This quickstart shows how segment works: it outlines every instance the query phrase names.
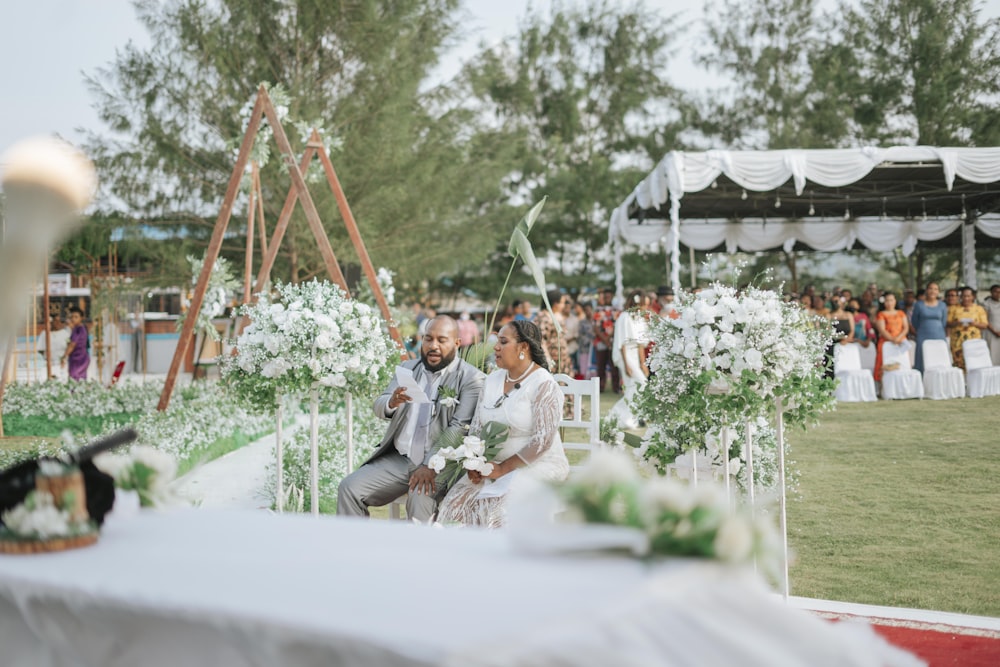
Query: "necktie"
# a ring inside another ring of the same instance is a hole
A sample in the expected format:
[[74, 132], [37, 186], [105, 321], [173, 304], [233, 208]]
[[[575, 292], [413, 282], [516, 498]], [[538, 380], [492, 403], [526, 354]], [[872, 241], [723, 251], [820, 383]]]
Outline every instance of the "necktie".
[[[418, 404], [417, 409], [416, 422], [409, 452], [409, 458], [416, 465], [421, 465], [429, 443], [429, 430], [433, 417], [432, 412], [433, 402]], [[425, 393], [429, 396], [434, 396], [439, 377], [435, 374], [426, 373]]]

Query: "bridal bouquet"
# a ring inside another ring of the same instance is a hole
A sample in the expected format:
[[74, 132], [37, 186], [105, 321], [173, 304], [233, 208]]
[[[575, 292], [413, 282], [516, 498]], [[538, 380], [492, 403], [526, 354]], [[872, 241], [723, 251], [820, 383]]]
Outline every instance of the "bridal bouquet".
[[493, 470], [493, 464], [489, 462], [498, 454], [503, 444], [507, 439], [509, 430], [507, 426], [495, 421], [485, 423], [478, 435], [468, 435], [462, 436], [460, 431], [454, 430], [445, 431], [438, 443], [444, 445], [429, 460], [429, 467], [439, 474], [444, 472], [446, 481], [445, 486], [449, 487], [455, 483], [464, 471], [474, 470], [488, 476]]
[[334, 284], [314, 280], [306, 283], [277, 285], [275, 296], [261, 294], [258, 303], [241, 307], [240, 314], [248, 317], [251, 322], [235, 342], [237, 354], [222, 361], [222, 377], [230, 389], [247, 402], [263, 410], [273, 410], [278, 395], [304, 395], [316, 386], [326, 398], [333, 398], [348, 392], [364, 397], [379, 391], [389, 381], [393, 368], [399, 357], [395, 344], [383, 328], [381, 318], [370, 306], [349, 298]]
[[795, 304], [785, 303], [776, 292], [750, 287], [742, 291], [717, 283], [700, 293], [681, 295], [678, 319], [654, 318], [650, 328], [654, 347], [648, 363], [653, 374], [637, 394], [634, 407], [637, 416], [648, 422], [646, 457], [661, 471], [679, 454], [706, 448], [706, 437], [727, 425], [732, 426], [773, 413], [777, 396], [785, 400], [785, 423], [805, 424], [833, 405], [833, 381], [824, 377], [823, 356], [833, 334], [828, 322], [820, 326]]
[[689, 485], [676, 479], [657, 476], [647, 478], [640, 475], [632, 458], [620, 452], [604, 450], [594, 453], [589, 463], [556, 489], [566, 508], [560, 518], [563, 523], [614, 526], [623, 529], [623, 542], [638, 556], [681, 556], [711, 558], [731, 563], [757, 562], [766, 571], [772, 571], [777, 562], [780, 541], [773, 523], [761, 512], [756, 519], [744, 510], [731, 507], [724, 489], [712, 484]]

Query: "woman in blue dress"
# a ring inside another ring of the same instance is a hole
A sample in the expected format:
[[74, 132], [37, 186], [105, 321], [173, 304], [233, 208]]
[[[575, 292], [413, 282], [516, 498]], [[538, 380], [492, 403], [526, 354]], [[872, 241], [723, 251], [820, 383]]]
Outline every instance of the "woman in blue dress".
[[922, 345], [924, 340], [947, 340], [945, 327], [947, 320], [948, 309], [946, 304], [938, 298], [940, 293], [938, 283], [932, 282], [927, 285], [923, 301], [915, 301], [911, 318], [911, 326], [916, 334], [916, 347], [914, 363], [914, 367], [922, 373], [924, 371], [922, 355]]

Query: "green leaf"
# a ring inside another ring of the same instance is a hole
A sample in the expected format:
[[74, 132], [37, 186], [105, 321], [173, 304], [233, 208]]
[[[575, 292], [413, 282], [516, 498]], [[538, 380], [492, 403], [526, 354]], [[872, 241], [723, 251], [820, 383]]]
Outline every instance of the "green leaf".
[[[515, 246], [515, 237], [519, 231], [525, 238], [525, 242], [541, 211], [547, 200], [546, 195], [525, 214], [516, 226], [507, 250], [511, 256], [516, 259], [518, 255], [517, 249]], [[530, 251], [530, 243], [528, 246]]]

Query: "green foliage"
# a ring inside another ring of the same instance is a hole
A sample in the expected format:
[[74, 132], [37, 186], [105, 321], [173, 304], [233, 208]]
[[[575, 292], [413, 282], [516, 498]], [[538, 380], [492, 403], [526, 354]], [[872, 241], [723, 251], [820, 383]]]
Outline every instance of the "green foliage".
[[[508, 168], [508, 147], [497, 132], [481, 127], [484, 120], [449, 89], [427, 85], [428, 78], [457, 33], [459, 0], [364, 0], [335, 4], [318, 0], [228, 0], [210, 3], [193, 0], [139, 1], [138, 16], [150, 33], [151, 47], [130, 45], [119, 51], [113, 63], [88, 77], [100, 116], [115, 138], [94, 136], [90, 142], [109, 193], [160, 235], [204, 245], [218, 212], [235, 157], [233, 146], [243, 135], [241, 111], [263, 81], [287, 91], [288, 118], [303, 122], [285, 127], [295, 151], [302, 151], [308, 124], [322, 127], [339, 145], [334, 164], [373, 261], [397, 269], [401, 283], [412, 283], [464, 265], [478, 265], [497, 239], [485, 223], [477, 234], [459, 233], [472, 220], [482, 224], [481, 211], [499, 201], [501, 176]], [[295, 282], [324, 270], [321, 256], [298, 207], [275, 265], [275, 274]], [[340, 262], [358, 263], [334, 199], [325, 185], [310, 190]], [[281, 156], [262, 167], [265, 220], [275, 221], [290, 183]], [[227, 237], [222, 252], [242, 264], [244, 239], [238, 233]], [[233, 228], [246, 213], [245, 196], [237, 199]]]
[[813, 70], [818, 91], [813, 108], [836, 108], [843, 118], [838, 139], [852, 142], [952, 146], [991, 146], [1000, 141], [1000, 116], [996, 109], [1000, 85], [1000, 19], [982, 20], [975, 0], [863, 0], [830, 17], [824, 45], [814, 53]]
[[133, 420], [137, 416], [133, 413], [113, 413], [90, 416], [72, 416], [56, 421], [44, 415], [30, 415], [26, 416], [19, 413], [12, 413], [7, 412], [3, 415], [4, 433], [13, 436], [59, 437], [66, 431], [84, 436], [98, 434], [108, 429], [111, 425], [127, 423]]
[[713, 48], [699, 55], [699, 62], [730, 77], [733, 83], [728, 95], [719, 95], [719, 91], [706, 92], [697, 126], [709, 137], [718, 137], [726, 145], [754, 149], [807, 148], [823, 145], [810, 124], [826, 121], [806, 104], [810, 91], [810, 71], [808, 59], [819, 34], [815, 19], [816, 0], [721, 0], [708, 14], [708, 39]]
[[550, 198], [531, 240], [538, 255], [559, 266], [559, 274], [548, 276], [554, 283], [572, 288], [591, 284], [595, 270], [606, 269], [601, 251], [607, 242], [607, 223], [612, 209], [641, 177], [641, 171], [673, 145], [682, 126], [677, 109], [677, 92], [667, 83], [666, 68], [672, 24], [638, 5], [621, 6], [605, 1], [591, 1], [583, 7], [555, 7], [548, 18], [529, 14], [517, 37], [482, 53], [465, 71], [473, 95], [492, 111], [517, 152], [506, 185], [513, 197], [537, 201], [545, 194]]

